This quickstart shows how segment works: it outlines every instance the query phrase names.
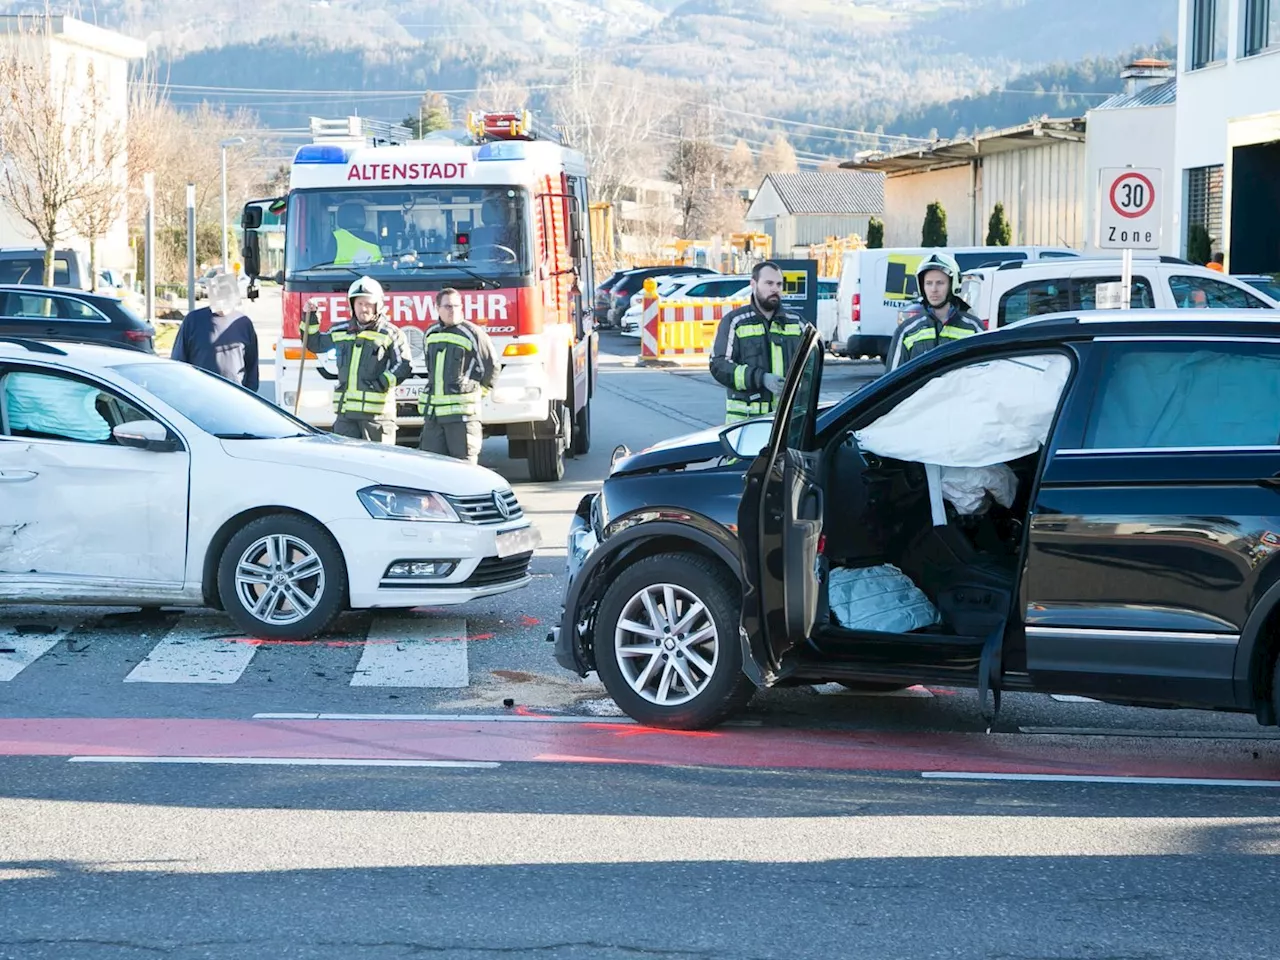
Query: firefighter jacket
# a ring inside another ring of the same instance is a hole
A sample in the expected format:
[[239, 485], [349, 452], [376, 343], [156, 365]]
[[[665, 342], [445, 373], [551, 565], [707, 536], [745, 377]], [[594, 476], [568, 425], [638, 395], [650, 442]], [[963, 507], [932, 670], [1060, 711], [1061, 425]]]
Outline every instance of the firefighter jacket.
[[986, 331], [982, 322], [967, 309], [967, 304], [953, 300], [945, 322], [939, 321], [933, 313], [922, 305], [909, 312], [900, 323], [892, 338], [886, 359], [886, 370], [892, 370], [912, 359], [948, 341], [963, 339]]
[[334, 410], [337, 415], [360, 419], [391, 418], [395, 417], [394, 387], [411, 374], [410, 349], [404, 332], [389, 322], [383, 314], [371, 328], [361, 328], [353, 321], [337, 322], [326, 332], [321, 332], [316, 314], [307, 313], [302, 323], [307, 349], [317, 354], [335, 349], [338, 374], [334, 395]]
[[776, 408], [776, 398], [764, 387], [764, 375], [771, 373], [785, 379], [791, 362], [797, 351], [804, 324], [799, 317], [780, 308], [770, 320], [759, 312], [753, 301], [723, 316], [718, 328], [710, 360], [710, 370], [714, 378], [727, 388], [726, 423], [770, 413]]
[[481, 397], [493, 387], [497, 372], [497, 364], [492, 344], [485, 330], [468, 321], [461, 321], [451, 326], [436, 322], [427, 332], [423, 345], [427, 368], [428, 388], [418, 399], [419, 411], [425, 416], [447, 422], [479, 419]]

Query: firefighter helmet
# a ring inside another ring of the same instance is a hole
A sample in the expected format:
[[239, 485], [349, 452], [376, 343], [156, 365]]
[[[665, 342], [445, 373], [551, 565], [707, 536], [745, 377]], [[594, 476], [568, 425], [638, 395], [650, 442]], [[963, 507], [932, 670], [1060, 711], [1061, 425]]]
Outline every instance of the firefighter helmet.
[[957, 261], [949, 254], [939, 251], [935, 251], [921, 261], [916, 272], [918, 290], [922, 299], [924, 299], [924, 275], [928, 272], [936, 270], [945, 274], [950, 280], [950, 295], [954, 297], [959, 295], [962, 280], [961, 271]]
[[370, 277], [361, 277], [351, 284], [348, 293], [348, 300], [352, 303], [359, 298], [367, 298], [376, 300], [380, 305], [384, 300], [384, 292], [382, 286], [374, 279]]

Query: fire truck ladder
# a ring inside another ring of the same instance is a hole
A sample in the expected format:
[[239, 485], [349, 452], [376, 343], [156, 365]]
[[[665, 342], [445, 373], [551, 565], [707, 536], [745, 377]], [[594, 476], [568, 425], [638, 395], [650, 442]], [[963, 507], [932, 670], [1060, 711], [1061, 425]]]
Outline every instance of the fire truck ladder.
[[404, 125], [355, 116], [338, 119], [310, 118], [310, 128], [312, 139], [314, 143], [362, 141], [371, 146], [384, 146], [405, 144], [412, 140], [412, 131]]

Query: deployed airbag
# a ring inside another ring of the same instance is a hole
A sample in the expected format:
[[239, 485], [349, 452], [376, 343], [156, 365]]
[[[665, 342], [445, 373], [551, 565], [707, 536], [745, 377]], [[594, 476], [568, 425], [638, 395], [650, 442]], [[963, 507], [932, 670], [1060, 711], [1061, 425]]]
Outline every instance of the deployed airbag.
[[1047, 439], [1071, 366], [1069, 358], [1055, 354], [995, 360], [971, 365], [935, 377], [885, 415], [855, 434], [860, 449], [886, 458], [951, 467], [986, 467], [1018, 459], [1038, 451]]
[[973, 515], [979, 513], [987, 502], [988, 494], [999, 504], [1007, 508], [1012, 506], [1016, 497], [1018, 480], [1016, 474], [1004, 463], [986, 467], [945, 467], [941, 469], [941, 494], [943, 499], [952, 503], [960, 515]]
[[941, 619], [937, 610], [922, 591], [898, 568], [890, 564], [867, 568], [836, 568], [831, 571], [828, 587], [830, 609], [839, 624], [847, 629], [880, 632], [905, 633], [938, 624]]
[[73, 380], [30, 373], [12, 373], [4, 378], [3, 385], [10, 430], [23, 430], [83, 441], [104, 441], [111, 437], [110, 426], [95, 407], [99, 391], [96, 387]]

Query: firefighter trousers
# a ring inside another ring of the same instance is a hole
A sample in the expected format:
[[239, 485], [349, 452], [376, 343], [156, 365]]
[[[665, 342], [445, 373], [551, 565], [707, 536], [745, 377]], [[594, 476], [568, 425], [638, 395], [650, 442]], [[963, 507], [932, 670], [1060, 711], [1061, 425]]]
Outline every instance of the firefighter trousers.
[[418, 448], [426, 452], [444, 455], [478, 464], [483, 437], [482, 425], [479, 420], [441, 420], [428, 416], [424, 421]]
[[335, 419], [332, 429], [333, 433], [340, 436], [393, 445], [396, 441], [397, 427], [396, 420], [389, 418], [371, 419], [354, 417], [340, 413]]

